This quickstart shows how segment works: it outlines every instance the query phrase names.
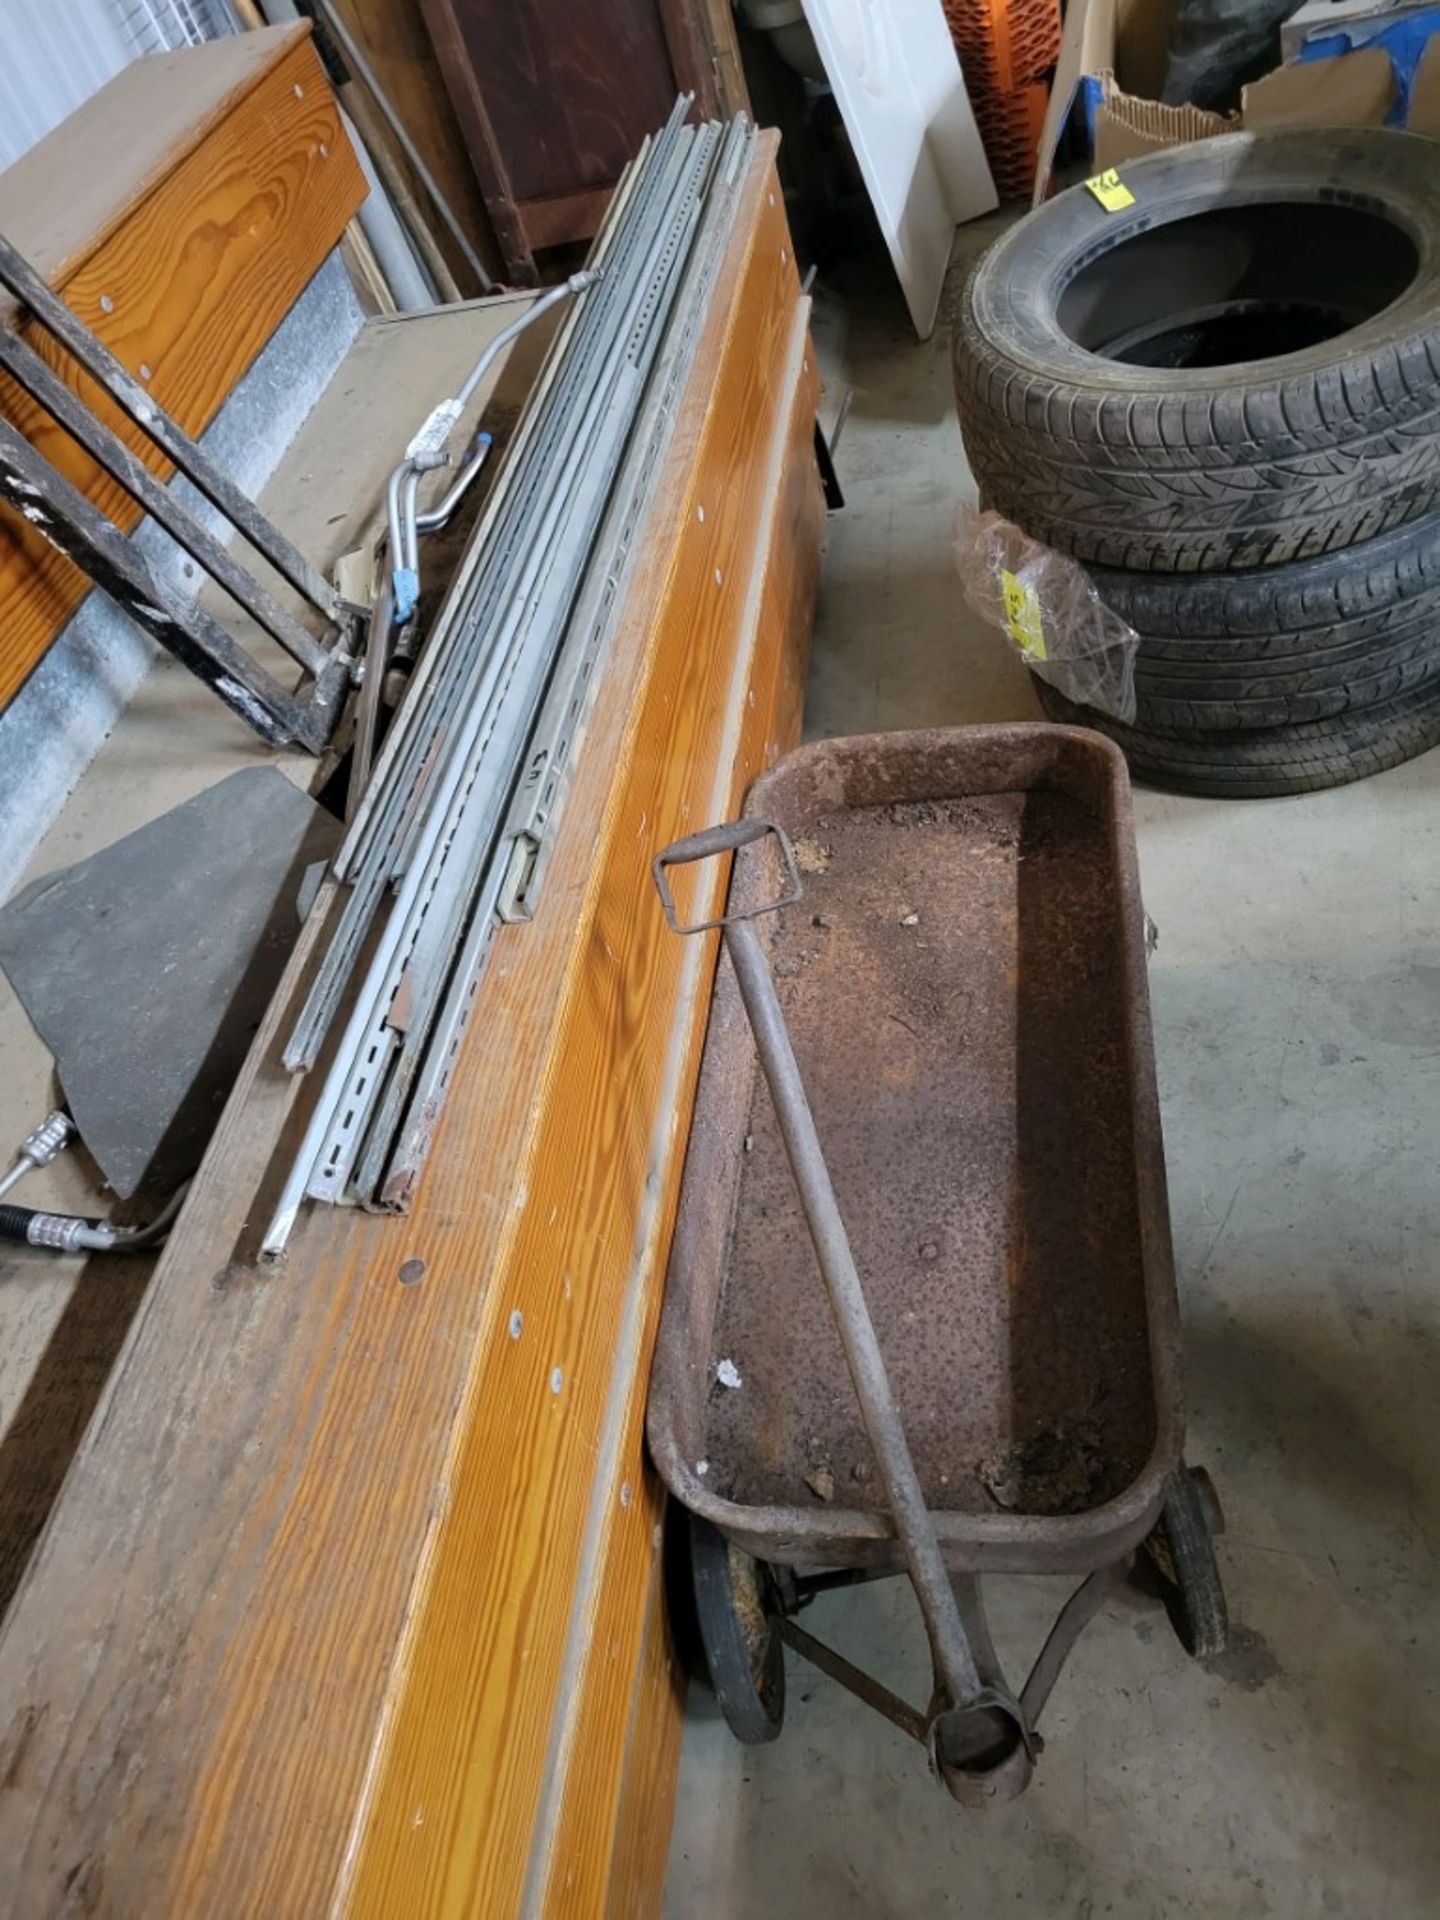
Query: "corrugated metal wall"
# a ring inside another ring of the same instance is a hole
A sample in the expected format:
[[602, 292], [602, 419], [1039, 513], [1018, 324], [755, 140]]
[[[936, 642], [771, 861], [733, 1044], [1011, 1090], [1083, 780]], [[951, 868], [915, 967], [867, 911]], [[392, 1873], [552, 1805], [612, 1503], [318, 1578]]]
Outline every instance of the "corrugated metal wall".
[[236, 23], [226, 0], [40, 0], [0, 0], [0, 169], [10, 164], [135, 57], [189, 45], [234, 30]]

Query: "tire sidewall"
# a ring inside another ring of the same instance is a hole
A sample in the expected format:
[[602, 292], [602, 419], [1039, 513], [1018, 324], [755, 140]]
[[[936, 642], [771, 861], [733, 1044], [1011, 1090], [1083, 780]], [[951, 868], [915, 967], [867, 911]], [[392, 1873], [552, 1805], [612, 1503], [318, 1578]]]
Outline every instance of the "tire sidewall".
[[[1440, 200], [1440, 156], [1430, 139], [1385, 128], [1230, 134], [1151, 155], [1123, 167], [1123, 179], [1136, 204], [1109, 214], [1085, 185], [1072, 187], [1018, 223], [987, 252], [972, 274], [966, 290], [961, 328], [1025, 371], [1097, 394], [1150, 395], [1178, 401], [1208, 399], [1220, 383], [1228, 391], [1273, 392], [1291, 382], [1306, 383], [1341, 360], [1373, 354], [1434, 325], [1440, 301], [1440, 268], [1432, 236]], [[1111, 361], [1078, 345], [1060, 327], [1056, 309], [1063, 290], [1083, 267], [1148, 232], [1217, 208], [1301, 200], [1371, 211], [1401, 226], [1418, 252], [1417, 272], [1403, 292], [1380, 312], [1315, 347], [1234, 367], [1185, 369], [1149, 368]]]

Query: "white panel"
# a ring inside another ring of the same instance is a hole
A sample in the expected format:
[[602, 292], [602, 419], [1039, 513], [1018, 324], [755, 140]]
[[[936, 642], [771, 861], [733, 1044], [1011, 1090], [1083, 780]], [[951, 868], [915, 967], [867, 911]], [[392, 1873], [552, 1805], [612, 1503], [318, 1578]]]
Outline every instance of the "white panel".
[[997, 197], [940, 0], [804, 0], [805, 11], [889, 248], [918, 334], [925, 339], [933, 329], [956, 224], [996, 207]]

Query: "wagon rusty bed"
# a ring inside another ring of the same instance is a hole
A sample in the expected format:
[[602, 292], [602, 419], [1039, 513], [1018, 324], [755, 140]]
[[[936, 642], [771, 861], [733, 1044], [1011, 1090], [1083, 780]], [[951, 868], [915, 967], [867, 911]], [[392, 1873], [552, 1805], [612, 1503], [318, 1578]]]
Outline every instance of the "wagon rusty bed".
[[[1217, 1518], [1203, 1484], [1184, 1473], [1180, 1341], [1147, 994], [1145, 939], [1127, 778], [1121, 754], [1096, 734], [1049, 725], [1015, 725], [844, 739], [801, 748], [754, 786], [745, 812], [788, 833], [804, 885], [801, 900], [750, 922], [763, 945], [935, 1534], [950, 1573], [1123, 1571], [1166, 1516], [1157, 1558], [1184, 1603], [1213, 1614], [1220, 1595], [1207, 1535]], [[723, 1538], [738, 1599], [760, 1594], [770, 1620], [792, 1614], [826, 1569], [876, 1575], [905, 1565], [732, 964], [721, 959], [650, 1391], [650, 1449], [672, 1493]], [[737, 856], [728, 913], [747, 915], [781, 891], [781, 852], [772, 838]], [[773, 1677], [775, 1649], [751, 1624], [747, 1646]], [[1189, 1622], [1192, 1642], [1223, 1634], [1223, 1614]], [[1210, 1596], [1184, 1591], [1193, 1549]], [[752, 1738], [779, 1716], [750, 1717]]]

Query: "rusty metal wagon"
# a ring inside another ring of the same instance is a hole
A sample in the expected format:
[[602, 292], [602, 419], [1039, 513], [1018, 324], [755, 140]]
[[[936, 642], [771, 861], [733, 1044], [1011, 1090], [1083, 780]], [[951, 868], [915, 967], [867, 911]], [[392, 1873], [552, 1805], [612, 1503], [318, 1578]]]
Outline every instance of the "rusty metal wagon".
[[[696, 836], [658, 855], [655, 874], [674, 927], [673, 870], [717, 853], [736, 851], [716, 985], [651, 1386], [648, 1439], [662, 1478], [687, 1511], [700, 1636], [721, 1710], [741, 1741], [773, 1739], [783, 1719], [785, 1643], [922, 1741], [938, 1776], [962, 1804], [983, 1805], [1022, 1792], [1035, 1763], [1039, 1713], [1076, 1638], [1120, 1581], [1150, 1580], [1191, 1652], [1211, 1655], [1224, 1644], [1226, 1609], [1211, 1542], [1222, 1521], [1206, 1476], [1184, 1466], [1179, 1327], [1148, 1005], [1145, 938], [1126, 770], [1119, 751], [1094, 733], [1037, 723], [844, 739], [801, 748], [754, 786], [743, 821]], [[911, 1707], [801, 1627], [797, 1615], [825, 1587], [907, 1571], [921, 1603], [935, 1671], [928, 1707]], [[979, 1580], [990, 1572], [1082, 1575], [1018, 1694], [1004, 1680], [987, 1627]]]

